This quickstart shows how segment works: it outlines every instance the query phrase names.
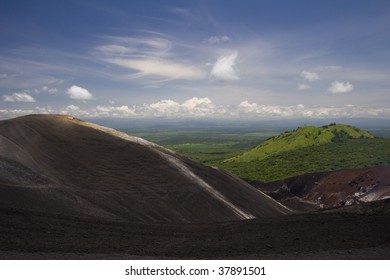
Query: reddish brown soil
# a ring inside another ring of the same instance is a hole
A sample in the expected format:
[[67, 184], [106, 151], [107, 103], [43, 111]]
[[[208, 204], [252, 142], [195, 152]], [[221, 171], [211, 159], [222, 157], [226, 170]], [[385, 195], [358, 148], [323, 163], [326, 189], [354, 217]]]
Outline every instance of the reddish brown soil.
[[324, 173], [308, 174], [291, 178], [268, 184], [256, 184], [259, 188], [270, 195], [277, 200], [294, 209], [303, 210], [306, 206], [306, 210], [324, 208], [329, 208], [347, 205], [357, 204], [365, 202], [378, 200], [390, 197], [390, 166], [350, 170], [343, 170]]

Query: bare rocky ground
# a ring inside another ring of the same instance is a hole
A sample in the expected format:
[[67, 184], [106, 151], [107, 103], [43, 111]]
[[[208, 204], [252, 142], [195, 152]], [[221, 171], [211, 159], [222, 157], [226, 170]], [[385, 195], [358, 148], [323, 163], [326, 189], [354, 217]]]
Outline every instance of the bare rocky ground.
[[269, 183], [250, 182], [256, 187], [269, 195], [273, 198], [287, 206], [298, 211], [304, 212], [319, 209], [327, 209], [342, 206], [355, 205], [367, 202], [390, 198], [390, 166], [377, 167], [348, 170], [341, 170], [329, 172], [307, 174]]
[[306, 214], [243, 221], [211, 224], [174, 225], [174, 224], [155, 225], [137, 224], [122, 222], [114, 222], [57, 215], [44, 215], [40, 213], [0, 210], [0, 258], [7, 259], [390, 259], [390, 200], [385, 200], [364, 205]]

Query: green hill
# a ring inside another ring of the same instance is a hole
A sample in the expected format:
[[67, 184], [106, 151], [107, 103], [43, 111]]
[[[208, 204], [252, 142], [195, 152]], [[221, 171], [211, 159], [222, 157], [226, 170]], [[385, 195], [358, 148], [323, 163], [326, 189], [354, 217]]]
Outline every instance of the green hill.
[[311, 126], [301, 127], [293, 131], [286, 132], [267, 140], [262, 144], [243, 154], [225, 161], [230, 162], [248, 162], [256, 160], [257, 161], [285, 152], [307, 147], [323, 145], [328, 143], [345, 141], [347, 139], [354, 139], [373, 138], [375, 137], [363, 130], [351, 126], [340, 124], [331, 124], [331, 125], [320, 127]]
[[293, 131], [283, 133], [267, 140], [262, 144], [238, 156], [225, 160], [218, 165], [245, 179], [267, 182], [278, 180], [307, 173], [347, 169], [370, 167], [390, 164], [390, 139], [382, 139], [376, 138], [366, 131], [346, 125], [338, 124], [331, 124], [331, 125], [320, 127], [309, 126], [297, 129]]

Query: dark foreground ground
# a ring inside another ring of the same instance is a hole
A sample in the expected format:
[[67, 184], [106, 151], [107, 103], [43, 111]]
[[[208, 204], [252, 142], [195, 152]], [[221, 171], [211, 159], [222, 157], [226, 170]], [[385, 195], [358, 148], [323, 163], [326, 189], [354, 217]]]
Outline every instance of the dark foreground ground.
[[288, 216], [277, 218], [269, 218], [229, 223], [186, 225], [156, 225], [134, 224], [63, 216], [55, 214], [45, 215], [37, 213], [8, 210], [0, 210], [0, 259], [178, 259], [390, 259], [390, 199], [368, 204], [342, 208], [330, 211]]

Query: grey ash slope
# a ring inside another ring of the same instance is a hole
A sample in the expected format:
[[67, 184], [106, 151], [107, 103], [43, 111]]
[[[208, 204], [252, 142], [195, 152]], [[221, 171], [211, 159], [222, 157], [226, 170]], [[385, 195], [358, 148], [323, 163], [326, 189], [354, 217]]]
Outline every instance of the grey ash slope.
[[69, 216], [87, 217], [148, 223], [208, 223], [266, 217], [275, 217], [291, 213], [288, 209], [241, 180], [222, 171], [197, 164], [157, 145], [138, 138], [129, 136], [111, 129], [84, 122], [68, 116], [56, 115], [32, 115], [0, 122], [0, 208], [47, 213], [59, 213]]

